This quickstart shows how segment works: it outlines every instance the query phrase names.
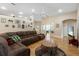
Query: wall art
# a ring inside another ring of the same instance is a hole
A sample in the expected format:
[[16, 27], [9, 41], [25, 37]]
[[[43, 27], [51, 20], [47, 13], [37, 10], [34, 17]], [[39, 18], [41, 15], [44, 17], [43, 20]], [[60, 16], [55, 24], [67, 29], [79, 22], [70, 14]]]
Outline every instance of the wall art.
[[33, 19], [28, 19], [31, 21]]
[[29, 27], [30, 27], [29, 23], [28, 26]]
[[22, 23], [22, 29], [26, 28], [25, 27], [24, 23], [23, 25]]
[[21, 28], [21, 24], [18, 24], [17, 27], [20, 28]]
[[32, 27], [32, 25], [28, 24], [28, 27]]
[[18, 24], [20, 23], [20, 20], [15, 20], [15, 23]]
[[25, 22], [26, 21], [23, 21], [23, 25]]
[[1, 23], [6, 23], [6, 18], [1, 18]]
[[13, 24], [13, 20], [9, 19], [8, 22], [12, 22]]
[[12, 28], [15, 28], [15, 25], [12, 25]]
[[59, 28], [59, 24], [56, 24], [56, 28]]
[[5, 25], [5, 27], [9, 27], [9, 25]]
[[31, 25], [33, 24], [31, 23], [30, 23]]

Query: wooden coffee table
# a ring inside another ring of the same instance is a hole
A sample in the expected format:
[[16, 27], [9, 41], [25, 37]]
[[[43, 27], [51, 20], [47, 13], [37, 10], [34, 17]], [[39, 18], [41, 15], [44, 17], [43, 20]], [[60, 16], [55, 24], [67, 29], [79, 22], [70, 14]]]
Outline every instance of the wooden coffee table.
[[[44, 40], [42, 44], [43, 46], [48, 47], [48, 52], [50, 55], [51, 56], [53, 54], [53, 55], [56, 53], [56, 49], [55, 49], [54, 48], [57, 47], [57, 45], [55, 44], [56, 43], [51, 41], [49, 42], [45, 40]], [[53, 53], [52, 52], [52, 48], [53, 49], [54, 49], [54, 50]]]

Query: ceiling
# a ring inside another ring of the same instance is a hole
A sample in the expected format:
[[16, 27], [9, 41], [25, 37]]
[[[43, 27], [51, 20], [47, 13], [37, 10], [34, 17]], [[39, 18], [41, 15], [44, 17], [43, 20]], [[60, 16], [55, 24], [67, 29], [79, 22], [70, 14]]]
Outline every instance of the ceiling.
[[[73, 12], [77, 10], [77, 5], [79, 4], [75, 3], [0, 3], [0, 7], [2, 6], [4, 6], [8, 9], [4, 10], [3, 10], [0, 8], [0, 14], [2, 15], [6, 15], [11, 16], [9, 15], [13, 14], [17, 17], [21, 15], [19, 13], [19, 12], [23, 12], [24, 13], [20, 16], [26, 17], [28, 16], [32, 16], [32, 15], [37, 19], [39, 19], [45, 15], [46, 16], [54, 16], [66, 13]], [[58, 13], [58, 9], [62, 9], [64, 11], [62, 13]], [[33, 8], [35, 12], [32, 12], [32, 10]]]

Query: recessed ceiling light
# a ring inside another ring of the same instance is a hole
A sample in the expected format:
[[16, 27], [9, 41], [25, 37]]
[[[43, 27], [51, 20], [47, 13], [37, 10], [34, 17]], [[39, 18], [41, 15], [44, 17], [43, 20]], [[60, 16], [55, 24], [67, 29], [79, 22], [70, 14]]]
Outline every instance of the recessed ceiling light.
[[23, 16], [18, 16], [21, 17]]
[[14, 15], [15, 14], [11, 14], [12, 18]]
[[23, 12], [19, 12], [19, 14], [23, 14]]
[[27, 17], [24, 18], [27, 19]]
[[1, 9], [6, 10], [7, 8], [5, 6], [1, 6]]
[[64, 11], [61, 9], [59, 9], [58, 12], [61, 13]]
[[35, 9], [32, 9], [32, 12], [35, 12]]

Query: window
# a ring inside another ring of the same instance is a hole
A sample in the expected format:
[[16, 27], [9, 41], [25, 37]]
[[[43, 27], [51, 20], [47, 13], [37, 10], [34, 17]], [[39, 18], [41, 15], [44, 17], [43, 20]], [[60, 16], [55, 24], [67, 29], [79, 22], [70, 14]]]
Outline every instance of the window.
[[51, 25], [49, 24], [50, 25], [46, 25], [46, 31], [50, 31], [51, 29]]
[[53, 25], [48, 24], [46, 25], [44, 25], [42, 26], [42, 30], [47, 31], [51, 31], [53, 29], [52, 26]]

